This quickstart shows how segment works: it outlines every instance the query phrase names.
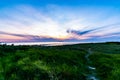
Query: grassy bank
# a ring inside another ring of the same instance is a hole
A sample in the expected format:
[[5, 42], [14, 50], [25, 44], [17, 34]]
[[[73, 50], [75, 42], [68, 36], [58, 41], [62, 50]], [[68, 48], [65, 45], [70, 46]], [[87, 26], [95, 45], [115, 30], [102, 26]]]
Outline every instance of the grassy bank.
[[119, 77], [120, 73], [120, 54], [105, 54], [101, 53], [97, 52], [99, 53], [95, 53], [90, 56], [92, 57], [90, 57], [93, 63], [92, 65], [96, 67], [97, 69], [97, 73], [101, 79], [102, 80], [120, 80], [120, 75]]

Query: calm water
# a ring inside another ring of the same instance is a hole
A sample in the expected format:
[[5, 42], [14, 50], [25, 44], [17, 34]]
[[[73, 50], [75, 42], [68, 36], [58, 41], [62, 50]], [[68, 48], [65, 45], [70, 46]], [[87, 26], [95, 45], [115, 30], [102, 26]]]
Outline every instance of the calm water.
[[[82, 42], [28, 42], [22, 43], [24, 42], [20, 43], [5, 43], [8, 45], [13, 45], [11, 44], [18, 45], [37, 45], [48, 46], [52, 46], [63, 45], [67, 45], [78, 44]], [[3, 44], [3, 43], [2, 42], [2, 44]]]

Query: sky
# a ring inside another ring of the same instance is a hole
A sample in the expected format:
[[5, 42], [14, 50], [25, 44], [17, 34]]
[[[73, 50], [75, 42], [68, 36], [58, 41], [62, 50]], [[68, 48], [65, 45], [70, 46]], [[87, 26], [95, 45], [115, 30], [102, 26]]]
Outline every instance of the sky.
[[69, 42], [99, 42], [116, 41], [120, 41], [120, 4], [120, 0], [0, 0], [0, 42], [54, 42], [58, 41]]

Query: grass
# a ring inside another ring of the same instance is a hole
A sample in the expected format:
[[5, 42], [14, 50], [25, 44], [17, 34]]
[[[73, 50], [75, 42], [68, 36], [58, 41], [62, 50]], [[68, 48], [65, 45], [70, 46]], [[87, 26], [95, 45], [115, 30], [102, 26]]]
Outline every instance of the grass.
[[90, 56], [92, 57], [90, 57], [93, 63], [93, 64], [97, 69], [98, 75], [100, 76], [101, 80], [120, 80], [120, 75], [119, 77], [120, 73], [120, 62], [119, 64], [120, 60], [120, 54], [107, 54], [99, 53], [95, 53]]
[[90, 57], [91, 62], [92, 62], [91, 66], [95, 66], [97, 71], [96, 71], [98, 76], [100, 79], [101, 80], [120, 80], [120, 56], [120, 44], [118, 43], [92, 43], [90, 44], [83, 44], [60, 46], [51, 46], [47, 47], [43, 46], [19, 46], [9, 45], [11, 46], [5, 45], [0, 45], [0, 80], [86, 80], [86, 77], [89, 73], [88, 67], [87, 69], [88, 64], [85, 58], [86, 53], [90, 47], [93, 53]]
[[0, 76], [1, 74], [0, 79], [7, 80], [51, 80], [68, 80], [85, 79], [86, 69], [85, 61], [84, 57], [85, 55], [85, 51], [83, 50], [79, 51], [78, 49], [77, 51], [73, 49], [74, 50], [72, 50], [67, 47], [50, 47], [32, 46], [11, 46], [1, 45], [1, 54], [0, 61], [1, 65], [0, 69], [1, 71]]

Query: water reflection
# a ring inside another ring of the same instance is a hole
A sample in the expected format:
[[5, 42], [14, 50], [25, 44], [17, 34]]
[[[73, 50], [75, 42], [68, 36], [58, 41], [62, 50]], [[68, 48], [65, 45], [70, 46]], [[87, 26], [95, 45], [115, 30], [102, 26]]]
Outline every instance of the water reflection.
[[[4, 44], [10, 45], [14, 44], [15, 45], [35, 45], [48, 46], [54, 46], [67, 45], [78, 44], [82, 42], [20, 42], [22, 43], [18, 42], [19, 43], [15, 42], [17, 43], [6, 43]], [[5, 43], [0, 43], [3, 44]]]

